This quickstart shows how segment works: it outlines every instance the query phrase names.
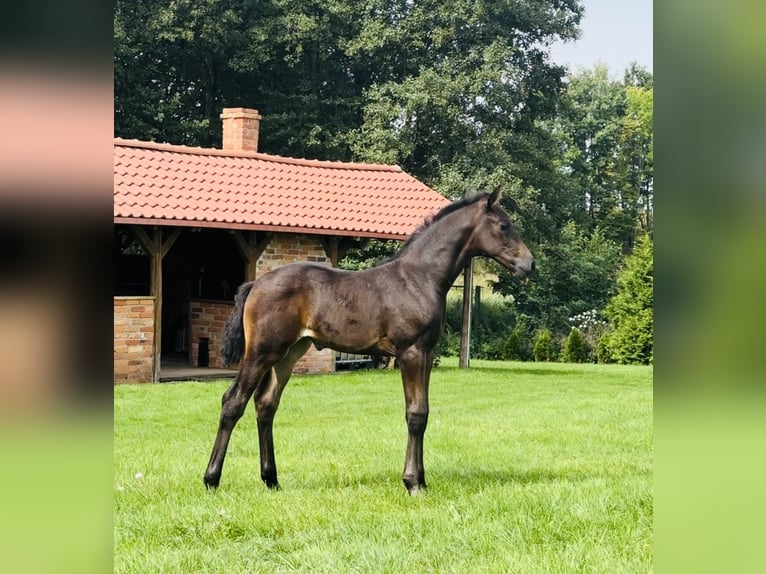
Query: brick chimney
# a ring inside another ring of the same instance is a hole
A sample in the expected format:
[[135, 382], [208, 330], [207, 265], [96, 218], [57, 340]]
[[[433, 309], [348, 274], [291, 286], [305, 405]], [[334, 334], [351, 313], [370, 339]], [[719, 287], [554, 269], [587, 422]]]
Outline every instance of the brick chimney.
[[224, 108], [220, 116], [223, 124], [223, 149], [234, 151], [252, 151], [256, 152], [258, 150], [259, 128], [259, 124], [262, 117], [256, 109], [240, 108]]

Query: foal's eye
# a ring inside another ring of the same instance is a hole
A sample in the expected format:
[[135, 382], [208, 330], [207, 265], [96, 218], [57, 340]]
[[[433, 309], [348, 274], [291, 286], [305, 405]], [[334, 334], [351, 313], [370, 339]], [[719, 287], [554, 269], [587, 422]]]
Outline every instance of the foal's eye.
[[510, 229], [510, 223], [506, 221], [502, 221], [500, 224], [500, 229], [503, 233], [507, 233]]

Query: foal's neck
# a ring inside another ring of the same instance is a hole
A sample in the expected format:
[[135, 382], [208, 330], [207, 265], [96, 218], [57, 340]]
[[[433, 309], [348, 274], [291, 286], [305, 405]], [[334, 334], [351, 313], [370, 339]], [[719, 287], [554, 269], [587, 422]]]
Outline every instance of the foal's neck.
[[404, 262], [409, 262], [418, 267], [420, 272], [419, 280], [433, 286], [444, 296], [452, 285], [459, 274], [468, 262], [475, 254], [470, 245], [470, 241], [475, 224], [471, 215], [460, 210], [450, 214], [430, 225], [400, 259]]

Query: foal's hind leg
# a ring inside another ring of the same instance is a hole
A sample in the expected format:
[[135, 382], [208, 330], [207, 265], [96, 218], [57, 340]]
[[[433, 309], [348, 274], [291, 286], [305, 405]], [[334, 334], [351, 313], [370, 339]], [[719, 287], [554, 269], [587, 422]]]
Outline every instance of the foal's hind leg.
[[213, 449], [204, 477], [204, 482], [207, 488], [216, 488], [219, 484], [223, 465], [231, 434], [236, 424], [241, 417], [249, 399], [261, 380], [268, 377], [268, 372], [271, 365], [258, 364], [254, 361], [250, 361], [246, 358], [233, 384], [227, 389], [222, 398], [222, 408], [219, 422], [219, 426]]
[[311, 344], [310, 339], [302, 339], [291, 347], [287, 354], [271, 369], [271, 376], [267, 376], [257, 390], [254, 399], [256, 409], [259, 440], [261, 477], [268, 488], [279, 489], [273, 442], [273, 420], [279, 405], [281, 395], [291, 375], [296, 362], [308, 349]]

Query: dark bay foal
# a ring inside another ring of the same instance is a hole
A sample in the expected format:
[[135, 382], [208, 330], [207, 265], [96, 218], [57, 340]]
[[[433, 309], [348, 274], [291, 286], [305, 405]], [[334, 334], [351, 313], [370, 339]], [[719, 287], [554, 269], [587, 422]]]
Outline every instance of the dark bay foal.
[[204, 478], [207, 488], [218, 487], [230, 436], [252, 395], [256, 406], [260, 453], [261, 478], [270, 489], [278, 487], [272, 432], [273, 419], [295, 363], [313, 343], [320, 348], [329, 347], [340, 351], [395, 356], [400, 366], [404, 390], [408, 434], [403, 480], [410, 495], [426, 488], [422, 443], [429, 415], [428, 393], [434, 346], [442, 332], [447, 291], [471, 257], [479, 255], [491, 258], [523, 278], [534, 270], [534, 259], [498, 202], [499, 192], [470, 197], [445, 207], [418, 229], [394, 257], [373, 269], [351, 272], [309, 263], [296, 263], [282, 266], [239, 288], [235, 301], [235, 307], [225, 329], [223, 353], [229, 365], [243, 359], [236, 379], [223, 395], [218, 431]]

